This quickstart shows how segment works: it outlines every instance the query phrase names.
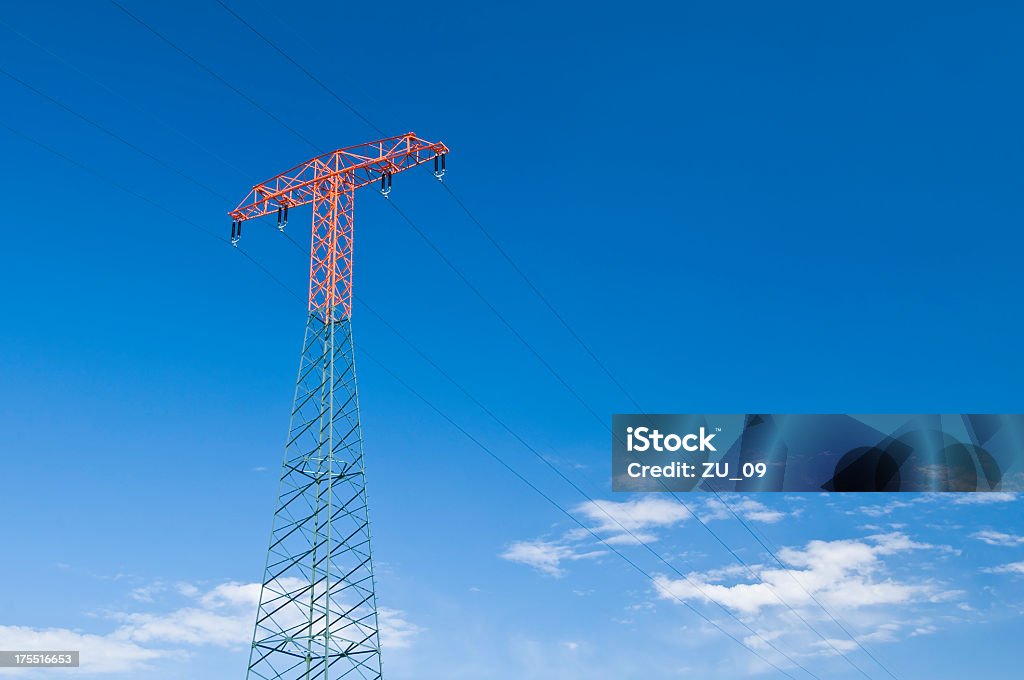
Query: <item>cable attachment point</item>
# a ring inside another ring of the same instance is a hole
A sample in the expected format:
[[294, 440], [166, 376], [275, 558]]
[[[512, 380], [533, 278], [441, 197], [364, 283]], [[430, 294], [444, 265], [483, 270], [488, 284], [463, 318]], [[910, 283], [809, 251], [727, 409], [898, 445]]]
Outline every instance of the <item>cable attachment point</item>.
[[386, 198], [388, 198], [391, 191], [392, 185], [392, 173], [385, 173], [381, 175], [381, 182], [380, 193]]
[[437, 180], [442, 181], [446, 171], [445, 166], [445, 162], [446, 154], [437, 154], [434, 158], [434, 175]]

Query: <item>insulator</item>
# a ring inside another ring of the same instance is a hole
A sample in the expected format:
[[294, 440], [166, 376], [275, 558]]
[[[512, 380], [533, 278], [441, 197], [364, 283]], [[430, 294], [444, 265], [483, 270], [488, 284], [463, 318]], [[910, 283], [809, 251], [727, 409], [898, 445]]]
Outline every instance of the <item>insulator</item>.
[[277, 216], [277, 223], [279, 227], [282, 225], [282, 207], [280, 206], [278, 207]]
[[441, 157], [441, 168], [442, 172], [446, 170], [445, 169], [446, 154], [442, 154]]
[[233, 241], [236, 237], [237, 222], [236, 221], [232, 221], [231, 226], [231, 238]]
[[435, 154], [434, 161], [434, 171], [435, 175], [438, 173], [439, 169], [439, 155]]
[[240, 238], [242, 234], [242, 224], [243, 224], [241, 220], [238, 221], [237, 230], [237, 237]]
[[390, 189], [392, 185], [392, 174], [388, 172], [387, 177], [387, 181], [388, 189]]
[[382, 175], [381, 178], [381, 185], [380, 189], [383, 193], [386, 187], [386, 175]]
[[284, 226], [286, 226], [288, 221], [288, 207], [287, 203], [284, 207], [284, 223], [283, 221]]

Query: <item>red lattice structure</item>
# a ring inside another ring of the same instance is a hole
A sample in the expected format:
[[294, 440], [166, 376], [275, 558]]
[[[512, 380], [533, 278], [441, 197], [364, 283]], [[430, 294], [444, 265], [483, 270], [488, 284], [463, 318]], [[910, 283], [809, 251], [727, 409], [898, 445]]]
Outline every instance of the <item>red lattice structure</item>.
[[352, 268], [354, 213], [354, 194], [357, 189], [379, 182], [383, 194], [389, 193], [392, 175], [433, 160], [435, 175], [443, 175], [447, 148], [443, 143], [424, 141], [411, 132], [405, 134], [325, 153], [256, 185], [230, 214], [232, 221], [232, 242], [237, 243], [243, 222], [277, 213], [279, 228], [287, 224], [289, 209], [308, 204], [313, 207], [309, 292], [309, 312], [328, 322], [350, 318], [352, 303]]

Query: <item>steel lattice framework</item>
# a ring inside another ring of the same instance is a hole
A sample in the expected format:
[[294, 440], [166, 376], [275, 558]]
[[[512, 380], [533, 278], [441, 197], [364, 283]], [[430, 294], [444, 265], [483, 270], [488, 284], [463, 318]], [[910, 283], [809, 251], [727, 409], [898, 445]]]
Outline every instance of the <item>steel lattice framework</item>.
[[444, 173], [445, 144], [427, 142], [411, 133], [323, 154], [255, 186], [231, 214], [233, 244], [238, 242], [244, 221], [276, 213], [280, 229], [286, 226], [289, 209], [311, 203], [313, 212], [310, 263], [309, 309], [274, 520], [246, 678], [300, 680], [340, 678], [381, 679], [380, 643], [351, 322], [354, 197], [356, 189], [378, 182], [386, 195], [394, 174], [433, 160], [438, 178]]

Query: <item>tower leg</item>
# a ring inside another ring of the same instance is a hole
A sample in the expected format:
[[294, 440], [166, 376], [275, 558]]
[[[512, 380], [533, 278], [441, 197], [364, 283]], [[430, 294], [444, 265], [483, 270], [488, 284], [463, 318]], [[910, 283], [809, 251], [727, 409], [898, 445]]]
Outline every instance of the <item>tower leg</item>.
[[323, 680], [340, 678], [381, 679], [379, 635], [352, 336], [351, 320], [347, 313], [338, 321], [330, 309], [327, 314], [313, 311], [308, 318], [267, 562], [250, 657], [247, 679]]

